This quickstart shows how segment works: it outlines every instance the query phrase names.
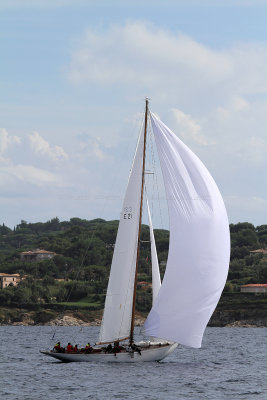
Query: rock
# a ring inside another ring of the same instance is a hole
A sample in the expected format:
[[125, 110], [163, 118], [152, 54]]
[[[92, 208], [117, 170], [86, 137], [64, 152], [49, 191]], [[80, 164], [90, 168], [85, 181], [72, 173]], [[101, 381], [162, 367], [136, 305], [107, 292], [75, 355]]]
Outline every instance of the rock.
[[46, 323], [45, 324], [45, 325], [58, 326], [87, 326], [91, 324], [86, 322], [85, 322], [82, 320], [69, 315], [64, 315], [63, 317], [59, 318], [59, 317], [52, 320]]
[[143, 326], [145, 319], [146, 318], [139, 317], [137, 318], [135, 318], [135, 326]]
[[266, 327], [267, 325], [267, 321], [255, 320], [238, 320], [240, 321], [235, 321], [231, 323], [225, 325], [225, 327], [236, 327], [249, 328], [253, 328]]
[[17, 326], [24, 325], [35, 325], [35, 321], [31, 318], [31, 315], [27, 313], [24, 313], [19, 315], [20, 321], [17, 321], [13, 322], [13, 325]]

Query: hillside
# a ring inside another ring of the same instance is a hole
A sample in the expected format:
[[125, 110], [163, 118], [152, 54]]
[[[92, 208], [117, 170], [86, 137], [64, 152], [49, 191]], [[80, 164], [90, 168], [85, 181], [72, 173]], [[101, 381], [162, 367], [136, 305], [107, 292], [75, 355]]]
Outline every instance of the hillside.
[[[0, 226], [0, 273], [18, 273], [22, 279], [18, 286], [10, 286], [0, 291], [0, 303], [2, 307], [2, 321], [6, 319], [6, 309], [41, 310], [53, 310], [52, 314], [69, 310], [90, 311], [90, 313], [99, 312], [103, 307], [118, 224], [118, 221], [108, 221], [97, 219], [90, 221], [74, 218], [69, 221], [60, 222], [57, 217], [45, 223], [28, 223], [24, 220], [12, 230], [4, 225]], [[251, 283], [267, 283], [267, 256], [259, 253], [249, 253], [253, 250], [267, 247], [267, 224], [256, 227], [249, 223], [230, 224], [232, 249], [229, 274], [222, 298], [217, 308], [217, 313], [221, 310], [224, 314], [232, 310], [235, 315], [246, 317], [246, 310], [257, 309], [257, 314], [250, 311], [249, 319], [256, 315], [260, 318], [264, 309], [266, 314], [266, 297], [262, 296], [262, 301], [259, 306], [258, 297], [248, 294], [240, 305], [241, 294], [240, 285]], [[151, 282], [151, 275], [149, 233], [148, 227], [144, 225], [142, 229], [141, 257], [138, 278], [139, 282]], [[169, 232], [165, 230], [155, 230], [155, 235], [162, 278], [168, 251]], [[144, 314], [151, 308], [151, 289], [149, 285], [139, 285], [137, 295], [137, 310]], [[36, 249], [43, 249], [55, 252], [56, 256], [52, 260], [30, 261], [21, 260], [21, 252]], [[242, 307], [243, 313], [238, 314]]]

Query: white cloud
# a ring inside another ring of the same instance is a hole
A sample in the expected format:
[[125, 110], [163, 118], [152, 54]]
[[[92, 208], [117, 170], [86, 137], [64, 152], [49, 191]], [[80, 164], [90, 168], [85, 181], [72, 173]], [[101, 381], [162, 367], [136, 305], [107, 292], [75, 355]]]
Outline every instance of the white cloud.
[[[252, 214], [259, 222], [266, 209], [258, 199], [264, 199], [265, 189], [262, 185], [267, 164], [266, 119], [267, 95], [267, 43], [245, 42], [234, 43], [226, 48], [214, 49], [182, 34], [172, 33], [143, 22], [129, 22], [122, 26], [111, 26], [105, 31], [88, 29], [76, 43], [76, 48], [73, 52], [68, 70], [68, 78], [77, 85], [103, 86], [107, 93], [116, 90], [125, 92], [130, 100], [140, 98], [145, 95], [152, 98], [151, 106], [175, 132], [201, 159], [211, 172], [222, 191], [237, 199], [237, 203], [230, 202], [230, 220], [237, 220], [237, 215], [245, 215], [244, 219], [253, 220]], [[246, 198], [242, 198], [241, 193], [250, 193]], [[255, 206], [250, 208], [249, 201]], [[240, 209], [237, 204], [240, 197]]]
[[70, 64], [67, 69], [69, 79], [76, 84], [84, 84], [121, 85], [131, 86], [148, 92], [153, 99], [161, 97], [163, 99], [170, 97], [177, 100], [190, 96], [192, 104], [198, 102], [201, 108], [203, 102], [201, 98], [205, 97], [205, 103], [220, 99], [226, 102], [234, 101], [232, 105], [238, 108], [246, 108], [246, 101], [243, 97], [252, 94], [267, 94], [267, 43], [238, 43], [228, 48], [216, 50], [198, 42], [190, 37], [182, 34], [175, 34], [142, 22], [129, 22], [122, 26], [111, 26], [104, 31], [88, 29], [76, 43], [76, 49], [72, 52]]
[[203, 81], [216, 82], [230, 76], [234, 68], [230, 56], [217, 51], [212, 51], [205, 46], [184, 35], [174, 35], [166, 31], [152, 27], [140, 22], [129, 22], [123, 27], [113, 26], [103, 33], [89, 29], [85, 33], [77, 50], [73, 52], [71, 64], [69, 71], [69, 76], [72, 81], [77, 83], [86, 82], [99, 82], [104, 84], [123, 83], [131, 83], [150, 87], [156, 84], [170, 82], [177, 88], [186, 76], [190, 77], [201, 74]]
[[30, 142], [31, 147], [34, 151], [35, 153], [43, 155], [48, 157], [54, 161], [63, 160], [64, 160], [68, 159], [68, 155], [61, 146], [57, 146], [51, 147], [47, 141], [41, 137], [41, 135], [37, 132], [33, 132], [32, 134], [28, 135]]
[[[5, 163], [0, 180], [3, 189], [9, 190], [11, 182], [15, 195], [34, 193], [40, 202], [40, 216], [46, 207], [41, 192], [51, 195], [51, 204], [59, 204], [52, 195], [51, 187], [58, 196], [67, 183], [71, 197], [81, 198], [93, 189], [95, 193], [104, 192], [110, 178], [107, 172], [116, 170], [120, 175], [130, 167], [129, 151], [123, 165], [118, 161], [121, 154], [125, 155], [126, 145], [134, 142], [133, 124], [128, 121], [135, 116], [137, 100], [141, 102], [145, 95], [152, 98], [151, 106], [170, 127], [168, 117], [172, 116], [171, 122], [179, 129], [174, 130], [196, 153], [208, 167], [222, 191], [237, 198], [236, 206], [231, 201], [230, 208], [250, 219], [254, 212], [242, 202], [242, 214], [238, 207], [239, 193], [252, 193], [255, 199], [264, 198], [263, 191], [267, 158], [266, 140], [267, 76], [265, 69], [267, 62], [267, 44], [239, 43], [217, 51], [183, 34], [175, 34], [144, 23], [130, 22], [123, 26], [113, 26], [104, 31], [88, 29], [76, 43], [68, 70], [69, 78], [83, 89], [79, 92], [81, 103], [74, 104], [76, 118], [62, 119], [61, 139], [53, 143], [64, 144], [60, 147], [50, 144], [37, 132], [32, 133], [22, 144], [25, 148], [16, 154], [16, 146], [7, 154], [14, 161]], [[2, 130], [0, 134], [0, 156], [10, 150], [11, 144], [19, 140]], [[92, 134], [75, 143], [71, 132], [88, 130]], [[63, 114], [73, 115], [73, 104], [65, 101], [60, 109]], [[29, 105], [27, 123], [34, 114], [32, 110], [33, 105]], [[70, 217], [79, 207], [75, 205], [69, 212]], [[58, 164], [48, 162], [64, 161], [64, 169]], [[59, 120], [58, 110], [49, 110], [57, 116], [57, 125]], [[89, 207], [86, 203], [83, 216], [87, 216]], [[84, 91], [88, 94], [89, 102], [84, 101]], [[267, 208], [258, 207], [263, 216]], [[70, 134], [62, 136], [66, 126]], [[38, 124], [47, 124], [47, 120], [39, 120]], [[55, 122], [49, 118], [50, 127]], [[55, 127], [55, 139], [59, 129]], [[77, 91], [73, 98], [78, 101]], [[88, 90], [85, 85], [93, 85]], [[114, 194], [114, 184], [110, 192]], [[253, 204], [261, 204], [253, 199]], [[115, 213], [107, 217], [115, 218]], [[99, 215], [97, 210], [92, 217]], [[20, 104], [19, 111], [23, 117]], [[120, 182], [117, 192], [121, 190]], [[95, 102], [90, 104], [90, 98]], [[248, 197], [247, 204], [252, 199]]]
[[232, 100], [232, 107], [234, 111], [248, 111], [249, 107], [249, 105], [247, 101], [243, 98], [239, 96], [234, 96]]
[[7, 131], [6, 129], [0, 128], [0, 155], [6, 152], [9, 146], [14, 143], [17, 144], [21, 143], [20, 142], [20, 138], [17, 136], [10, 136]]
[[[108, 157], [106, 151], [105, 153], [106, 147], [100, 137], [94, 137], [90, 135], [86, 134], [82, 134], [78, 136], [81, 153], [86, 155], [86, 157], [93, 158], [99, 160], [103, 160], [107, 158]], [[76, 158], [80, 156], [77, 154], [73, 156]]]
[[[7, 191], [13, 191], [20, 190], [27, 192], [29, 185], [40, 187], [43, 186], [65, 186], [67, 181], [63, 174], [59, 175], [49, 170], [49, 166], [45, 164], [43, 168], [40, 167], [40, 160], [38, 160], [38, 167], [33, 165], [35, 160], [32, 157], [32, 152], [29, 152], [29, 146], [33, 149], [35, 153], [44, 155], [55, 161], [62, 159], [68, 159], [67, 155], [61, 147], [57, 146], [51, 147], [36, 131], [31, 135], [29, 135], [30, 143], [16, 136], [12, 136], [4, 129], [0, 129], [0, 159], [1, 163], [0, 168], [0, 184], [2, 188], [2, 196]], [[8, 157], [3, 157], [8, 151], [12, 144], [21, 144], [19, 151], [14, 148], [14, 151], [8, 153]]]
[[195, 121], [194, 120], [191, 115], [186, 114], [180, 110], [176, 109], [172, 109], [172, 112], [176, 121], [178, 124], [179, 135], [180, 135], [184, 138], [190, 138], [196, 143], [202, 145], [207, 145], [211, 143], [207, 140], [207, 139], [201, 132], [201, 126]]
[[48, 184], [60, 184], [61, 180], [58, 176], [48, 171], [29, 165], [25, 165], [20, 164], [16, 165], [10, 165], [2, 166], [0, 170], [1, 180], [2, 184], [5, 182], [11, 183], [15, 179], [15, 181], [20, 181], [25, 183], [29, 183], [34, 185], [41, 186]]

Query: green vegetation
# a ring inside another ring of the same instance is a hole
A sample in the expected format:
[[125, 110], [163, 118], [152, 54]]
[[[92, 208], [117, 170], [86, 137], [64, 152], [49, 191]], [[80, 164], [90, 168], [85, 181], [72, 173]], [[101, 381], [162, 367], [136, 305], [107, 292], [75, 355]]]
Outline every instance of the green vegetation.
[[[19, 273], [22, 278], [20, 285], [0, 290], [0, 304], [15, 307], [19, 305], [24, 307], [32, 304], [49, 305], [63, 305], [67, 307], [87, 308], [92, 309], [103, 308], [106, 291], [118, 225], [118, 221], [106, 221], [99, 219], [90, 221], [74, 218], [69, 221], [60, 222], [57, 217], [45, 223], [29, 223], [22, 221], [13, 231], [5, 226], [0, 226], [0, 272], [11, 273]], [[151, 282], [149, 241], [149, 230], [147, 226], [143, 226], [142, 233], [141, 255], [139, 271], [139, 279]], [[23, 251], [34, 250], [38, 248], [52, 251], [58, 254], [53, 259], [40, 261], [23, 261], [20, 256]], [[156, 230], [155, 234], [159, 250], [159, 261], [165, 261], [168, 248], [169, 233], [165, 230]], [[150, 294], [140, 288], [137, 298], [137, 304], [140, 304], [140, 309], [146, 311], [151, 304]], [[164, 268], [160, 271], [164, 274]]]
[[[28, 309], [37, 306], [42, 310], [46, 309], [59, 310], [64, 308], [82, 310], [101, 310], [103, 307], [118, 224], [118, 221], [108, 221], [97, 219], [90, 221], [74, 218], [69, 221], [60, 222], [57, 217], [45, 223], [28, 223], [24, 220], [12, 230], [4, 225], [0, 226], [0, 272], [9, 273], [18, 273], [23, 278], [18, 286], [10, 286], [0, 291], [0, 305], [10, 308], [19, 307]], [[223, 308], [234, 304], [238, 307], [241, 303], [240, 285], [251, 283], [267, 283], [267, 255], [250, 253], [251, 250], [267, 247], [267, 224], [256, 227], [249, 223], [230, 224], [232, 249], [230, 266], [228, 278], [220, 305]], [[148, 226], [143, 226], [141, 238], [141, 254], [138, 280], [151, 282], [149, 231]], [[155, 230], [155, 236], [162, 277], [163, 276], [168, 250], [169, 233], [165, 230]], [[34, 261], [28, 262], [21, 260], [20, 255], [23, 251], [34, 250], [38, 248], [58, 253], [52, 260]], [[145, 313], [151, 308], [151, 288], [139, 286], [137, 294], [137, 310]]]
[[267, 255], [259, 253], [250, 253], [250, 251], [261, 248], [267, 248], [267, 225], [263, 225], [256, 227], [249, 223], [230, 224], [231, 240], [231, 259], [227, 283], [224, 291], [233, 292], [237, 292], [240, 285], [252, 283], [267, 283]]

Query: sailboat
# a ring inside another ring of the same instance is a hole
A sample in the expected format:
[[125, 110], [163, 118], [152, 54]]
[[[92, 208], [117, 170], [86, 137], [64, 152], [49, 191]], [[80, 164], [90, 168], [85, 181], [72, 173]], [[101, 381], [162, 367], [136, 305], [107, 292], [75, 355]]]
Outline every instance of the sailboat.
[[[223, 199], [215, 182], [206, 168], [196, 155], [149, 109], [148, 99], [146, 101], [144, 122], [139, 136], [122, 208], [112, 262], [103, 315], [98, 342], [89, 354], [82, 353], [62, 353], [54, 351], [41, 351], [46, 355], [51, 356], [62, 361], [80, 361], [127, 362], [160, 361], [170, 354], [179, 344], [196, 348], [201, 347], [204, 331], [221, 295], [227, 276], [229, 264], [230, 246], [229, 224]], [[160, 161], [168, 206], [170, 233], [169, 250], [165, 273], [161, 285], [150, 212], [148, 207], [152, 259], [153, 303], [144, 325], [144, 333], [150, 340], [136, 343], [134, 337], [134, 323], [138, 267], [140, 250], [140, 238], [144, 197], [146, 150], [147, 133], [149, 122], [153, 132]], [[107, 352], [107, 345], [121, 343], [119, 352]]]

